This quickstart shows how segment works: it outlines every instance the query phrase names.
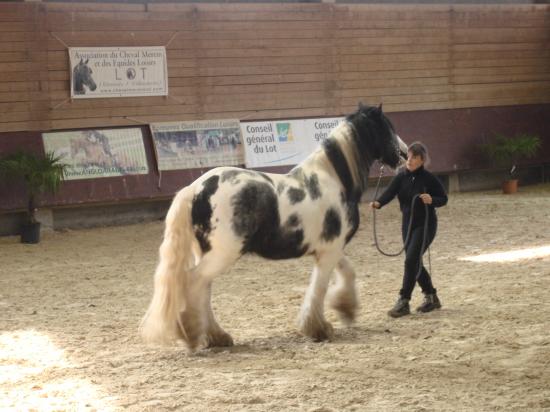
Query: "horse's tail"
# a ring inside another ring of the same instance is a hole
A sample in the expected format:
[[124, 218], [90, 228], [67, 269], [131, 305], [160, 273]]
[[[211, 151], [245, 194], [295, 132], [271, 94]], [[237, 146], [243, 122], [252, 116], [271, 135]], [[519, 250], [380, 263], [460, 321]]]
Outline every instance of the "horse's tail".
[[160, 258], [154, 277], [154, 293], [148, 309], [140, 325], [141, 335], [146, 342], [167, 344], [177, 339], [188, 340], [181, 321], [180, 314], [185, 308], [185, 293], [190, 270], [195, 264], [195, 254], [198, 253], [191, 220], [191, 205], [193, 197], [193, 189], [191, 185], [177, 193], [166, 216], [164, 238], [159, 250]]

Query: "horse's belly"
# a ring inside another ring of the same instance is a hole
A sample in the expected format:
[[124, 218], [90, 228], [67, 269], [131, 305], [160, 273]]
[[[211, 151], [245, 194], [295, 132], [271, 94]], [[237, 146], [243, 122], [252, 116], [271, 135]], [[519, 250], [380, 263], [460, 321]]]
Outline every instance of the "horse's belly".
[[296, 258], [302, 256], [308, 252], [309, 247], [308, 243], [304, 243], [304, 234], [303, 229], [287, 230], [283, 227], [280, 227], [269, 234], [261, 231], [245, 241], [243, 251], [245, 253], [254, 253], [268, 259], [285, 259]]

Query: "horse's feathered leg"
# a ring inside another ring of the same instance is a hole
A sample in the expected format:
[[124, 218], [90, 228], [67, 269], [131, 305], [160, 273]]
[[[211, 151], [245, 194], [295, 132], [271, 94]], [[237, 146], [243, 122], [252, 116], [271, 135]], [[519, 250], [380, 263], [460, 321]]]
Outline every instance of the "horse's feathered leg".
[[343, 257], [338, 263], [335, 269], [336, 275], [336, 282], [329, 293], [330, 297], [330, 306], [337, 311], [341, 319], [345, 324], [349, 324], [354, 321], [358, 307], [358, 300], [355, 285], [356, 274], [347, 258]]
[[212, 312], [210, 302], [211, 294], [210, 296], [211, 284], [213, 279], [227, 270], [234, 262], [239, 257], [229, 248], [224, 251], [212, 252], [204, 255], [198, 266], [194, 268], [190, 274], [185, 298], [186, 302], [185, 310], [181, 314], [181, 322], [185, 330], [186, 338], [186, 343], [191, 351], [195, 350], [203, 341], [204, 336], [207, 340], [207, 345], [212, 346], [230, 346], [232, 339], [217, 323]]
[[154, 294], [148, 309], [140, 325], [141, 334], [145, 341], [153, 343], [168, 343], [177, 339], [188, 340], [180, 320], [180, 312], [186, 307], [185, 294], [190, 270], [195, 264], [196, 257], [194, 251], [198, 248], [193, 244], [196, 242], [192, 228], [190, 208], [193, 197], [193, 188], [189, 186], [180, 191], [176, 196], [166, 216], [164, 238], [159, 251], [160, 259], [154, 276]]
[[341, 253], [335, 254], [326, 253], [320, 256], [317, 256], [316, 263], [313, 270], [310, 283], [306, 293], [299, 320], [299, 328], [302, 334], [311, 338], [316, 341], [331, 340], [333, 333], [331, 324], [325, 320], [324, 313], [324, 301], [329, 283], [330, 276], [336, 264], [341, 259]]
[[233, 346], [233, 340], [231, 336], [220, 327], [215, 318], [211, 305], [211, 283], [208, 287], [207, 310], [208, 321], [207, 328], [207, 347], [224, 347]]
[[180, 317], [181, 323], [185, 331], [186, 338], [185, 340], [188, 347], [192, 353], [200, 343], [205, 331], [207, 320], [205, 309], [208, 285], [207, 281], [198, 272], [194, 271], [189, 278], [189, 286], [186, 291], [186, 303], [185, 310], [180, 313]]

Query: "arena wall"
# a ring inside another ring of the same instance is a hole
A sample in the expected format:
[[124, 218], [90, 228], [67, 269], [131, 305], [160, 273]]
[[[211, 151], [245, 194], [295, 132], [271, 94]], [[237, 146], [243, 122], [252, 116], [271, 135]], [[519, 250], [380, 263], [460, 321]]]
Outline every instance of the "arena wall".
[[[453, 178], [461, 189], [486, 188], [492, 180], [468, 178], [474, 174], [487, 177], [490, 166], [477, 154], [476, 146], [498, 132], [508, 134], [522, 132], [538, 134], [544, 140], [541, 155], [525, 164], [532, 170], [545, 170], [550, 154], [550, 5], [415, 5], [275, 3], [208, 4], [151, 2], [138, 4], [49, 2], [45, 3], [0, 3], [0, 154], [20, 148], [42, 152], [41, 132], [129, 126], [142, 127], [150, 172], [146, 175], [67, 181], [57, 197], [45, 196], [42, 204], [60, 212], [74, 206], [112, 205], [155, 201], [166, 202], [174, 192], [205, 171], [198, 169], [156, 173], [148, 124], [152, 122], [234, 118], [242, 121], [337, 116], [354, 111], [358, 101], [374, 104], [381, 103], [405, 141], [422, 140], [432, 149], [432, 170]], [[67, 47], [163, 46], [167, 48], [169, 96], [70, 100], [70, 71]], [[22, 188], [0, 182], [0, 213], [18, 213], [24, 206]]]

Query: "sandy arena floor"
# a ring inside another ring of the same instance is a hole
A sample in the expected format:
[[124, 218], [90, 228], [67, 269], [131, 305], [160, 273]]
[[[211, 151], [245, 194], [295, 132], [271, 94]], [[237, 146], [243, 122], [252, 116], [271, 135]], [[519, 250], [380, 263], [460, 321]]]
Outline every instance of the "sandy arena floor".
[[[182, 410], [187, 411], [463, 411], [550, 411], [550, 185], [522, 188], [520, 195], [504, 196], [496, 192], [451, 194], [449, 205], [439, 211], [440, 229], [431, 253], [434, 280], [444, 307], [440, 311], [393, 320], [385, 314], [396, 298], [401, 283], [402, 259], [378, 256], [372, 242], [371, 212], [363, 204], [361, 229], [346, 251], [357, 271], [361, 308], [356, 325], [345, 329], [330, 309], [326, 313], [335, 326], [334, 342], [315, 344], [296, 334], [295, 322], [311, 270], [311, 259], [272, 262], [253, 257], [243, 257], [231, 271], [214, 283], [214, 308], [221, 325], [233, 336], [236, 345], [231, 349], [205, 350], [191, 357], [180, 347], [146, 347], [139, 339], [136, 327], [149, 302], [162, 230], [162, 222], [46, 234], [39, 246], [21, 245], [16, 237], [0, 238], [0, 410], [74, 411], [111, 410], [150, 411]], [[400, 246], [398, 209], [396, 201], [378, 214], [383, 247], [395, 250]], [[484, 256], [485, 254], [536, 248], [531, 255]], [[422, 300], [417, 288], [412, 301], [413, 308]], [[480, 255], [480, 261], [461, 260]]]

